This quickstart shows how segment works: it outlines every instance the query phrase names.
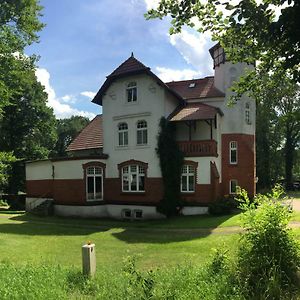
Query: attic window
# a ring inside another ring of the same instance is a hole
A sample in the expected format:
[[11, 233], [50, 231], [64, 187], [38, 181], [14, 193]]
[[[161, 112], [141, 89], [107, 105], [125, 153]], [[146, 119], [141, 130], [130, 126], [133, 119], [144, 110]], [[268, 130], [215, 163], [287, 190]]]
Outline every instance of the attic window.
[[223, 48], [221, 47], [219, 47], [215, 49], [213, 54], [214, 60], [214, 67], [218, 66], [223, 63], [225, 63], [225, 53]]
[[194, 83], [190, 83], [189, 86], [189, 88], [194, 88], [196, 84]]

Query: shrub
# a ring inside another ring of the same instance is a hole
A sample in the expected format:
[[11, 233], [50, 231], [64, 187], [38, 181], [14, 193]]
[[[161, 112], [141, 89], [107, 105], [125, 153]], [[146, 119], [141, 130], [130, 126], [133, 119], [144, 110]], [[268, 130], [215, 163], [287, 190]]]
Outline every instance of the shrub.
[[292, 233], [288, 227], [288, 223], [291, 217], [291, 213], [288, 207], [284, 205], [282, 200], [283, 190], [280, 186], [275, 186], [271, 193], [264, 195], [258, 194], [252, 202], [248, 197], [246, 191], [240, 190], [238, 197], [241, 204], [240, 207], [244, 212], [242, 216], [242, 226], [245, 230], [241, 237], [239, 245], [237, 261], [237, 271], [239, 284], [244, 287], [245, 295], [259, 299], [274, 299], [291, 298], [294, 290], [296, 289], [297, 283], [296, 273], [300, 265], [299, 246]]
[[234, 198], [234, 197], [228, 195], [226, 196], [225, 196], [219, 200], [210, 204], [209, 207], [209, 213], [213, 215], [223, 215], [230, 214], [237, 206], [237, 204]]

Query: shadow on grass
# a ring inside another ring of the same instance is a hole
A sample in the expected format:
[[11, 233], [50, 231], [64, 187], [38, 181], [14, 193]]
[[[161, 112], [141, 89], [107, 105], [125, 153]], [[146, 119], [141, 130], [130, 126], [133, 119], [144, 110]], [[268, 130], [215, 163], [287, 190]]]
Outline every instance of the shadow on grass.
[[[39, 217], [27, 214], [9, 217], [5, 224], [0, 224], [0, 232], [4, 233], [20, 235], [51, 235], [62, 236], [91, 235], [89, 234], [111, 231], [111, 235], [116, 238], [127, 243], [168, 243], [191, 240], [205, 237], [211, 234], [214, 229], [218, 227], [223, 223], [236, 215], [218, 216], [219, 217], [210, 216], [184, 216], [162, 220], [144, 221], [133, 222], [127, 221], [122, 221], [107, 219], [81, 219], [69, 218], [47, 217]], [[227, 226], [232, 226], [236, 224], [230, 224]]]

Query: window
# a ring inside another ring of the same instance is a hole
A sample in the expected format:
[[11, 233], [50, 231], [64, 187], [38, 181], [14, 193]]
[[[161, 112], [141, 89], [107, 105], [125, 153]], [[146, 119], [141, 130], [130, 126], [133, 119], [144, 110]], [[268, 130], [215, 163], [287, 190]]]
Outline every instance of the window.
[[137, 124], [137, 145], [146, 145], [147, 143], [147, 122], [145, 121], [138, 121]]
[[235, 141], [231, 141], [230, 144], [230, 164], [237, 164], [237, 142]]
[[225, 53], [223, 48], [221, 47], [214, 49], [214, 67], [219, 66], [220, 64], [225, 62]]
[[232, 66], [229, 70], [229, 87], [233, 85], [232, 84], [236, 81], [237, 77], [237, 70], [233, 67]]
[[128, 127], [127, 123], [120, 123], [118, 126], [118, 145], [121, 146], [128, 146]]
[[229, 193], [231, 194], [235, 194], [237, 189], [238, 184], [237, 180], [233, 179], [231, 181], [230, 179], [229, 186]]
[[246, 124], [251, 124], [250, 113], [250, 104], [247, 102], [245, 105], [245, 120]]
[[145, 190], [145, 169], [143, 166], [135, 165], [129, 165], [122, 168], [122, 191], [125, 192], [144, 192]]
[[100, 167], [88, 167], [86, 170], [86, 185], [87, 201], [98, 201], [103, 199], [103, 169]]
[[194, 192], [195, 190], [195, 167], [190, 165], [185, 165], [182, 167], [181, 184], [181, 192]]
[[137, 100], [137, 86], [136, 82], [130, 82], [127, 86], [127, 102], [129, 103], [136, 102]]

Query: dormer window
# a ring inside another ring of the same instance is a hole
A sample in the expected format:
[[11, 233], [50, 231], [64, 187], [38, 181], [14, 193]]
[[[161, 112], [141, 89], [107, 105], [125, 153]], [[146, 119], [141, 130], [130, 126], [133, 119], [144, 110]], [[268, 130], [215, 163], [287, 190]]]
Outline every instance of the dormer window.
[[214, 67], [218, 66], [222, 63], [225, 63], [225, 53], [223, 48], [221, 47], [217, 48], [216, 48], [213, 53], [214, 63]]
[[127, 101], [128, 103], [132, 103], [137, 101], [137, 86], [136, 82], [130, 82], [127, 86], [126, 92], [127, 94]]
[[189, 88], [194, 88], [196, 84], [194, 83], [190, 83], [189, 86]]

